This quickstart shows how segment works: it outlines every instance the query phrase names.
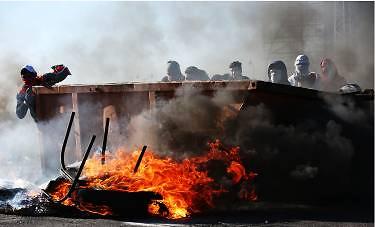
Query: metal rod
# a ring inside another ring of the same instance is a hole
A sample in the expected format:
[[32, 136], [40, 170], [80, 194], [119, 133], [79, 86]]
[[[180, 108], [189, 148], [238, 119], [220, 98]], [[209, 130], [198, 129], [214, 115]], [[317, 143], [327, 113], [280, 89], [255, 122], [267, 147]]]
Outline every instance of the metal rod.
[[62, 176], [71, 182], [73, 182], [73, 181], [75, 177], [73, 176], [69, 173], [68, 172], [68, 171], [61, 169], [60, 170], [61, 174], [62, 172]]
[[78, 171], [70, 188], [67, 194], [61, 199], [57, 201], [56, 202], [60, 203], [64, 201], [68, 198], [75, 188], [75, 187], [78, 182], [79, 178], [81, 174], [86, 161], [88, 157], [94, 142], [96, 137], [97, 136], [93, 135], [89, 145], [88, 147], [81, 163]]
[[64, 170], [66, 170], [65, 162], [64, 158], [65, 154], [65, 151], [67, 143], [71, 129], [74, 117], [75, 116], [75, 112], [72, 112], [70, 118], [69, 122], [65, 136], [62, 147], [61, 152], [60, 160], [61, 164], [61, 168]]
[[136, 173], [142, 160], [142, 159], [147, 148], [146, 144], [145, 146], [143, 146], [141, 153], [142, 154], [140, 154], [135, 167], [134, 169], [134, 173]]
[[105, 154], [107, 142], [108, 131], [110, 118], [106, 118], [106, 121], [104, 135], [102, 148], [101, 157], [101, 164], [104, 165], [105, 163]]

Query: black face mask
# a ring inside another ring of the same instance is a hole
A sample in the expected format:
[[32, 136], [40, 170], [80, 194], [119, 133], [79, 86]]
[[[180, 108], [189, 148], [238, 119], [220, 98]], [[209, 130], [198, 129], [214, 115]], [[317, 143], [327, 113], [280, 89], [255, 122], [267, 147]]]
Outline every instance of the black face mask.
[[24, 79], [31, 79], [36, 77], [37, 75], [35, 72], [31, 72], [24, 68], [21, 70], [21, 77]]

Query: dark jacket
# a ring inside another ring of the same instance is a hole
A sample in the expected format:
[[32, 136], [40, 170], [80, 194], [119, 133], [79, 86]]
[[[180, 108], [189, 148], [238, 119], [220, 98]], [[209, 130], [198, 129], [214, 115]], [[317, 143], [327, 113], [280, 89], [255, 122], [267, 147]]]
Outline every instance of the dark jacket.
[[[19, 119], [23, 119], [26, 115], [29, 108], [30, 114], [36, 122], [37, 121], [36, 117], [35, 102], [35, 95], [32, 91], [32, 86], [44, 86], [49, 88], [59, 82], [63, 81], [67, 76], [71, 74], [68, 68], [63, 66], [56, 70], [52, 73], [48, 73], [26, 80], [24, 80], [24, 84], [16, 96], [17, 103], [16, 108], [16, 114]], [[54, 68], [55, 66], [51, 67]]]

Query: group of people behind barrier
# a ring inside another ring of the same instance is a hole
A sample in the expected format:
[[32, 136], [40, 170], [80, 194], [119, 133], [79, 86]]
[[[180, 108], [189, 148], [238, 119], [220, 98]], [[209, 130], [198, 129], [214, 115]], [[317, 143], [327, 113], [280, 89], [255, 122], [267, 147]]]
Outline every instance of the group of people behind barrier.
[[[309, 71], [309, 58], [305, 55], [298, 55], [294, 63], [295, 69], [289, 78], [285, 64], [281, 60], [272, 62], [268, 67], [268, 81], [274, 83], [320, 90], [324, 91], [350, 93], [361, 92], [361, 88], [356, 84], [347, 84], [345, 78], [340, 75], [333, 61], [327, 58], [322, 59], [320, 64], [321, 74]], [[21, 77], [24, 83], [21, 89], [16, 96], [17, 101], [16, 112], [19, 119], [24, 118], [29, 110], [32, 117], [36, 120], [35, 99], [35, 95], [32, 91], [32, 86], [41, 86], [50, 87], [64, 80], [67, 76], [71, 74], [68, 68], [63, 65], [58, 65], [52, 66], [52, 72], [46, 73], [40, 76], [38, 76], [34, 68], [30, 65], [26, 65], [20, 70]], [[210, 78], [207, 72], [194, 66], [187, 67], [185, 71], [185, 76], [182, 74], [179, 63], [175, 61], [168, 61], [167, 76], [162, 78], [161, 82], [184, 81], [222, 81], [249, 80], [249, 77], [242, 75], [242, 63], [238, 61], [234, 61], [229, 65], [230, 73], [222, 74], [215, 74]]]
[[[340, 75], [334, 62], [328, 58], [323, 58], [320, 63], [321, 73], [311, 72], [309, 69], [310, 63], [309, 58], [305, 55], [298, 55], [294, 63], [295, 68], [293, 72], [288, 76], [286, 65], [280, 60], [272, 62], [268, 67], [267, 74], [269, 82], [293, 86], [313, 89], [331, 92], [360, 92], [361, 88], [356, 84], [347, 84], [345, 78]], [[243, 80], [249, 80], [249, 77], [242, 75], [242, 66], [241, 62], [237, 61], [232, 62], [229, 66], [231, 72], [222, 75], [217, 73], [210, 78], [205, 71], [194, 66], [187, 67], [185, 71], [185, 76], [182, 74], [179, 63], [175, 61], [168, 61], [167, 76], [163, 77], [161, 81], [163, 82], [182, 81], [208, 81]]]

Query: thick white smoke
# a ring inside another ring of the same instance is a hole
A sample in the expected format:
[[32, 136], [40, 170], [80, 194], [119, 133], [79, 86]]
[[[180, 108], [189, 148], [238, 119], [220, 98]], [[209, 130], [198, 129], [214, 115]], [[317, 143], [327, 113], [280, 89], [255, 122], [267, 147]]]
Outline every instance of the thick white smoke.
[[[289, 71], [293, 70], [294, 59], [298, 54], [305, 53], [311, 58], [311, 70], [320, 72], [319, 64], [322, 57], [330, 57], [337, 63], [339, 71], [349, 82], [356, 82], [364, 87], [371, 88], [373, 83], [373, 2], [347, 3], [351, 8], [350, 18], [353, 24], [348, 40], [353, 40], [352, 45], [333, 42], [334, 3], [329, 2], [219, 2], [112, 2], [103, 5], [98, 9], [88, 9], [77, 18], [78, 27], [69, 32], [69, 23], [64, 20], [52, 19], [61, 29], [61, 34], [54, 28], [49, 32], [48, 28], [38, 40], [54, 40], [54, 36], [70, 34], [64, 41], [40, 52], [28, 50], [34, 55], [25, 59], [36, 65], [39, 70], [46, 71], [51, 64], [62, 63], [69, 65], [74, 75], [63, 83], [95, 83], [137, 81], [159, 81], [166, 73], [166, 61], [175, 60], [179, 62], [183, 72], [187, 66], [194, 65], [207, 71], [210, 75], [227, 73], [230, 61], [238, 60], [242, 62], [244, 74], [253, 79], [266, 80], [267, 65], [273, 60], [283, 60]], [[53, 10], [76, 9], [77, 5], [67, 3], [63, 8], [57, 4], [44, 3]], [[25, 17], [19, 18], [26, 23], [32, 12], [25, 11]], [[282, 50], [288, 50], [288, 54], [276, 52], [279, 45]], [[13, 48], [16, 53], [21, 50]]]
[[[288, 27], [289, 15], [295, 14], [300, 15], [302, 10], [321, 16], [323, 23], [329, 23], [333, 18], [326, 14], [326, 8], [331, 7], [330, 3], [309, 4], [299, 3], [224, 2], [113, 2], [102, 6], [101, 11], [91, 11], [77, 17], [75, 21], [81, 25], [79, 30], [69, 31], [69, 27], [64, 27], [64, 21], [51, 17], [61, 29], [46, 30], [41, 34], [31, 32], [38, 27], [33, 23], [28, 23], [33, 13], [27, 11], [17, 19], [31, 27], [23, 27], [26, 39], [28, 34], [39, 41], [34, 46], [43, 48], [43, 40], [54, 40], [54, 37], [69, 35], [64, 43], [57, 43], [48, 49], [35, 50], [14, 44], [0, 53], [0, 90], [0, 106], [2, 151], [0, 157], [7, 164], [0, 168], [1, 172], [11, 172], [8, 176], [37, 178], [29, 175], [40, 172], [39, 161], [38, 137], [36, 127], [30, 117], [22, 120], [15, 119], [15, 95], [20, 84], [19, 71], [24, 64], [33, 64], [40, 73], [48, 71], [51, 65], [61, 63], [68, 65], [73, 75], [68, 77], [63, 83], [95, 83], [137, 81], [159, 81], [165, 74], [167, 60], [175, 60], [180, 62], [182, 71], [191, 64], [207, 71], [210, 75], [227, 73], [230, 61], [237, 60], [243, 62], [243, 73], [251, 78], [265, 80], [266, 67], [269, 63], [267, 58], [268, 52], [264, 45], [263, 40], [277, 40], [279, 34], [294, 34]], [[373, 87], [373, 2], [355, 3], [354, 12], [356, 22], [363, 20], [353, 33], [358, 39], [356, 45], [340, 47], [341, 55], [335, 60], [341, 74], [351, 81], [360, 83], [363, 87]], [[319, 71], [318, 63], [321, 57], [303, 49], [295, 49], [295, 55], [305, 52], [311, 56], [312, 70]], [[7, 40], [1, 43], [11, 43], [10, 35], [14, 31], [2, 31]], [[59, 10], [59, 4], [44, 3], [52, 10]], [[290, 59], [283, 59], [291, 71], [293, 63]], [[277, 7], [285, 4], [296, 7]], [[296, 42], [305, 37], [295, 37]], [[1, 23], [7, 23], [6, 19], [2, 18]], [[349, 69], [351, 74], [345, 74]], [[65, 123], [58, 126], [65, 127]], [[76, 7], [73, 2], [71, 7]], [[309, 22], [307, 17], [305, 22]]]

